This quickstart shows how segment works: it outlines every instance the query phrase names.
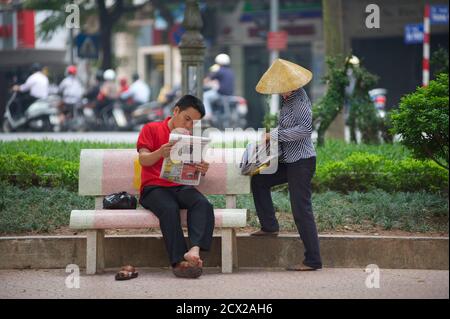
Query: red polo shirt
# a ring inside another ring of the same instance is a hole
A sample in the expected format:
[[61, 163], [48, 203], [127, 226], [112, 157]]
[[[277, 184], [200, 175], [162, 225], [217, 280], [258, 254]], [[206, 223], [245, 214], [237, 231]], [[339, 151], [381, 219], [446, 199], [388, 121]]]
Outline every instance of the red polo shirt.
[[[140, 132], [137, 143], [137, 151], [142, 148], [145, 148], [153, 152], [159, 149], [164, 144], [168, 143], [169, 139], [170, 131], [168, 123], [171, 117], [167, 117], [163, 122], [152, 122], [145, 125]], [[171, 182], [159, 177], [163, 162], [163, 158], [162, 158], [152, 166], [142, 166], [141, 173], [141, 186], [140, 188], [141, 194], [144, 187], [150, 185], [168, 187], [182, 185], [180, 184]]]

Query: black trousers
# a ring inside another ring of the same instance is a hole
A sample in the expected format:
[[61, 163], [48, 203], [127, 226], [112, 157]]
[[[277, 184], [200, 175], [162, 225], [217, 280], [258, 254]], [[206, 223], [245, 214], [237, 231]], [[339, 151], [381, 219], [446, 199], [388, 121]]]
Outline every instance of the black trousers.
[[180, 220], [180, 209], [187, 209], [187, 215], [188, 235], [192, 246], [199, 246], [201, 251], [208, 251], [211, 245], [214, 227], [214, 213], [212, 205], [205, 196], [192, 186], [161, 187], [159, 186], [145, 186], [140, 197], [140, 204], [145, 208], [150, 210], [159, 218], [161, 231], [164, 239], [170, 262], [172, 266], [184, 260], [184, 254], [188, 251]]
[[263, 231], [274, 232], [279, 230], [279, 225], [275, 215], [275, 211], [271, 195], [271, 187], [288, 182], [288, 186], [292, 211], [297, 228], [305, 248], [305, 258], [303, 262], [306, 265], [315, 268], [322, 268], [319, 244], [318, 234], [312, 209], [311, 196], [311, 180], [315, 173], [316, 161], [316, 157], [306, 159], [302, 159], [293, 163], [279, 163], [277, 172], [273, 174], [261, 174], [253, 176], [251, 180], [251, 186], [257, 215]]
[[24, 92], [19, 95], [19, 106], [18, 113], [21, 116], [25, 115], [25, 113], [29, 106], [39, 99], [36, 98], [36, 97], [30, 95], [29, 92]]

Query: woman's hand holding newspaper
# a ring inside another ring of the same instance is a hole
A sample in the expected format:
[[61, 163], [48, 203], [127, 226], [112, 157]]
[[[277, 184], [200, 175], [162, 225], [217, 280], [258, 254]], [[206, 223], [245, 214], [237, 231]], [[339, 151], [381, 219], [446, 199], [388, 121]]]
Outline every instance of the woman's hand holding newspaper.
[[270, 133], [264, 133], [261, 138], [261, 143], [263, 144], [269, 141], [270, 141], [271, 135], [270, 137]]

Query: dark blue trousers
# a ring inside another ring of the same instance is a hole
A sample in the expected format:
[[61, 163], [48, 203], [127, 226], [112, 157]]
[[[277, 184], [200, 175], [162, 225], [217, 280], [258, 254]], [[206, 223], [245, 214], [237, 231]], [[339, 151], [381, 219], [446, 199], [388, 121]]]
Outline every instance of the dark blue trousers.
[[277, 172], [273, 174], [261, 174], [253, 176], [251, 180], [251, 185], [256, 211], [263, 231], [274, 232], [279, 230], [279, 225], [275, 215], [275, 211], [271, 195], [271, 187], [281, 184], [288, 183], [289, 192], [292, 212], [300, 237], [303, 242], [305, 249], [305, 258], [303, 263], [308, 266], [315, 268], [322, 268], [322, 263], [320, 253], [318, 234], [312, 208], [311, 198], [312, 194], [311, 187], [311, 180], [314, 175], [316, 166], [316, 157], [306, 159], [302, 159], [293, 163], [279, 163]]

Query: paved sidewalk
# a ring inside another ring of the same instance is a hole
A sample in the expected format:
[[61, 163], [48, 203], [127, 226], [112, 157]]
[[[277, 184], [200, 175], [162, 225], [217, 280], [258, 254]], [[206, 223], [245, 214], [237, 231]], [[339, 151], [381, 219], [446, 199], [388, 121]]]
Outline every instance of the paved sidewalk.
[[70, 289], [66, 287], [66, 279], [69, 274], [63, 269], [41, 270], [0, 270], [0, 299], [11, 298], [169, 298], [253, 298], [257, 299], [298, 298], [444, 298], [449, 298], [449, 271], [429, 270], [400, 270], [380, 269], [380, 288], [366, 288], [367, 273], [363, 269], [331, 268], [313, 272], [289, 272], [279, 269], [244, 269], [232, 274], [221, 274], [219, 269], [206, 269], [203, 276], [196, 280], [174, 278], [169, 269], [138, 269], [140, 277], [127, 281], [114, 281], [115, 272], [111, 270], [101, 275], [87, 276], [82, 273], [79, 282], [81, 287]]

